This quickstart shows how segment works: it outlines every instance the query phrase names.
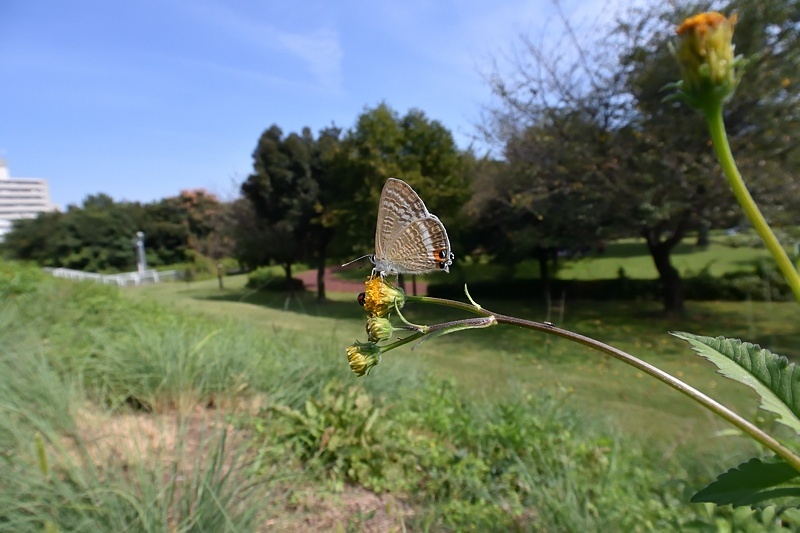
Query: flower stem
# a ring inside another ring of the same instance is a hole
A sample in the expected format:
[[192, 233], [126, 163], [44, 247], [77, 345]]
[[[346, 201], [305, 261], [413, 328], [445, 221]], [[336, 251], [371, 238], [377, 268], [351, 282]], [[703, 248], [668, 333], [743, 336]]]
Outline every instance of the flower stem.
[[763, 241], [777, 263], [780, 270], [798, 301], [800, 301], [800, 275], [763, 216], [749, 192], [738, 170], [729, 145], [722, 114], [722, 102], [704, 107], [703, 111], [708, 123], [710, 133], [718, 160], [736, 198], [759, 236]]
[[[496, 323], [522, 327], [558, 336], [600, 351], [641, 371], [682, 393], [707, 409], [726, 420], [782, 458], [800, 473], [800, 458], [775, 439], [724, 405], [666, 372], [622, 350], [583, 335], [559, 328], [549, 323], [541, 323], [500, 314], [465, 303], [433, 297], [412, 297], [416, 301], [423, 303], [431, 303], [456, 308], [486, 317], [493, 317]], [[419, 338], [423, 335], [419, 333], [391, 345], [392, 348]], [[448, 322], [446, 326], [451, 327], [457, 322]]]
[[426, 303], [440, 305], [454, 308], [482, 316], [490, 316], [482, 308], [473, 306], [473, 305], [457, 301], [434, 297], [422, 296], [410, 296], [406, 295], [406, 302]]

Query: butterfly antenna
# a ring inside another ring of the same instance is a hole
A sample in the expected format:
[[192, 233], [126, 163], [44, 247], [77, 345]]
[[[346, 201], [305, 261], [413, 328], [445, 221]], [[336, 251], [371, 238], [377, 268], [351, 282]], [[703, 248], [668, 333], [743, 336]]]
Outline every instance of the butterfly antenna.
[[340, 266], [342, 267], [346, 267], [361, 260], [370, 258], [372, 256], [369, 254], [366, 255], [362, 256], [344, 264]]

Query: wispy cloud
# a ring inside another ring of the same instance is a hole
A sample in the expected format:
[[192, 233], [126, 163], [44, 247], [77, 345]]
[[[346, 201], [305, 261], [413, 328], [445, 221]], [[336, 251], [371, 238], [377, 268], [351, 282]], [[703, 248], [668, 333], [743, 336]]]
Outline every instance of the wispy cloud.
[[207, 24], [224, 31], [233, 39], [247, 43], [269, 53], [283, 53], [300, 60], [319, 85], [329, 90], [339, 90], [342, 82], [341, 68], [343, 52], [335, 29], [324, 27], [307, 31], [289, 31], [261, 21], [259, 17], [248, 16], [215, 1], [210, 1], [185, 4], [192, 14]]
[[288, 50], [305, 61], [309, 69], [326, 88], [338, 88], [341, 84], [341, 65], [343, 53], [334, 31], [321, 30], [308, 34], [300, 34], [281, 32], [275, 32], [275, 38]]

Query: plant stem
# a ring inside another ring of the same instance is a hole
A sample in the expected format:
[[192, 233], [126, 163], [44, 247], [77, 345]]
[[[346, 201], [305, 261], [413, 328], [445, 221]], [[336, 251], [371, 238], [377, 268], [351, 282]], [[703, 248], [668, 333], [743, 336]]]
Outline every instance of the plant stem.
[[591, 338], [550, 325], [538, 323], [504, 315], [494, 314], [497, 323], [513, 325], [550, 333], [605, 353], [655, 378], [685, 395], [729, 422], [782, 458], [796, 470], [800, 473], [800, 458], [775, 439], [730, 409], [689, 385], [666, 372], [621, 350]]
[[749, 192], [738, 170], [729, 145], [724, 123], [721, 102], [705, 107], [703, 110], [707, 120], [710, 133], [718, 160], [736, 198], [759, 236], [763, 241], [777, 263], [780, 270], [798, 301], [800, 301], [800, 275], [763, 216]]
[[[591, 338], [560, 328], [548, 323], [541, 323], [500, 314], [482, 308], [456, 301], [431, 297], [407, 297], [407, 301], [411, 300], [423, 303], [431, 303], [456, 308], [482, 316], [494, 318], [498, 324], [506, 324], [543, 332], [561, 337], [597, 350], [617, 359], [645, 373], [678, 391], [729, 422], [782, 458], [800, 473], [800, 458], [775, 439], [727, 407], [666, 372], [626, 352]], [[392, 348], [419, 338], [423, 335], [418, 333], [393, 344]], [[451, 322], [446, 324], [451, 327], [456, 322]]]

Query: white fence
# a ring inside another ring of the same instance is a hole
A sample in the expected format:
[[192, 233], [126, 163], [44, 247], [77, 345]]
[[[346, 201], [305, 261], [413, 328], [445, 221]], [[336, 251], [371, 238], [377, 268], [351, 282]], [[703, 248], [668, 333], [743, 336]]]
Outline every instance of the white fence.
[[138, 272], [133, 272], [108, 275], [98, 274], [63, 268], [45, 268], [46, 271], [50, 272], [53, 276], [63, 278], [77, 280], [87, 280], [107, 284], [115, 284], [119, 286], [138, 285], [149, 283], [158, 283], [162, 281], [173, 281], [180, 278], [180, 272], [173, 270], [159, 272], [155, 270], [146, 270], [142, 273]]

